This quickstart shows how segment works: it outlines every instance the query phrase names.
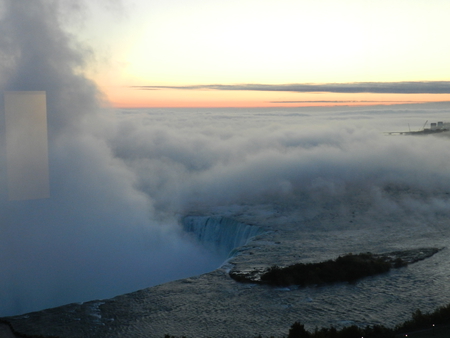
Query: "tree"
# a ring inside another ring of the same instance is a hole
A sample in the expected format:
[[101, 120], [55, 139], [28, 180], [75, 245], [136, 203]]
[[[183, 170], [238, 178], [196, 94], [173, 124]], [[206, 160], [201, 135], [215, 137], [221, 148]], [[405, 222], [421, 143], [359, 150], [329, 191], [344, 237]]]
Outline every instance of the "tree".
[[304, 325], [299, 323], [300, 322], [296, 322], [290, 327], [288, 338], [310, 338], [310, 336], [311, 336], [309, 332], [305, 330]]

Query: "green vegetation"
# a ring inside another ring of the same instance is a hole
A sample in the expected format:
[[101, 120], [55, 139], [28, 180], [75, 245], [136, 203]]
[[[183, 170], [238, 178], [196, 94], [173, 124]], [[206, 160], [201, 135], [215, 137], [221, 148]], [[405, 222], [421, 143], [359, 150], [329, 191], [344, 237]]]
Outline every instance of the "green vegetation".
[[359, 328], [358, 326], [354, 325], [338, 330], [334, 328], [323, 328], [319, 330], [317, 329], [312, 333], [306, 330], [303, 325], [296, 321], [291, 327], [289, 331], [288, 338], [359, 338], [363, 337], [370, 338], [394, 338], [395, 336], [394, 330], [386, 328], [382, 326], [374, 326], [372, 327], [368, 326], [365, 328]]
[[[399, 338], [403, 337], [414, 338], [446, 338], [450, 337], [450, 304], [439, 308], [433, 312], [425, 314], [418, 310], [412, 314], [412, 319], [407, 321], [393, 329], [385, 327], [381, 325], [369, 326], [362, 328], [355, 325], [345, 327], [339, 330], [333, 327], [329, 328], [316, 329], [312, 332], [307, 331], [302, 323], [296, 322], [290, 327], [287, 338], [382, 338]], [[177, 338], [177, 337], [166, 334], [164, 338]], [[253, 338], [259, 338], [268, 337], [261, 334]], [[277, 337], [278, 338], [284, 338], [287, 336]], [[269, 338], [275, 338], [273, 335]]]
[[375, 255], [371, 253], [363, 253], [354, 255], [350, 253], [344, 256], [340, 256], [336, 259], [318, 263], [300, 263], [285, 267], [272, 266], [262, 273], [259, 281], [242, 274], [230, 272], [230, 276], [238, 282], [247, 282], [264, 284], [268, 284], [274, 286], [282, 286], [297, 285], [301, 286], [330, 284], [340, 282], [354, 282], [362, 278], [388, 272], [392, 268], [398, 268], [407, 265], [407, 262], [398, 257], [394, 258], [388, 255]]
[[275, 265], [262, 272], [257, 270], [241, 272], [237, 270], [233, 270], [229, 273], [230, 277], [239, 282], [246, 283], [268, 284], [274, 286], [282, 286], [297, 285], [301, 286], [330, 284], [340, 282], [354, 282], [362, 278], [388, 272], [392, 268], [399, 268], [414, 263], [432, 256], [443, 249], [435, 248], [420, 248], [416, 249], [404, 250], [381, 254], [363, 253], [354, 255], [350, 253], [336, 259], [318, 263], [296, 264], [285, 267], [280, 267]]
[[393, 329], [387, 328], [380, 325], [363, 328], [354, 325], [338, 330], [334, 328], [327, 328], [317, 329], [312, 333], [307, 331], [301, 323], [297, 322], [292, 325], [289, 331], [288, 338], [358, 338], [362, 337], [369, 338], [398, 338], [402, 337], [417, 338], [434, 337], [439, 338], [450, 337], [450, 304], [439, 308], [433, 312], [425, 314], [418, 310], [412, 314], [412, 319], [407, 321]]
[[[261, 282], [276, 286], [282, 286], [297, 285], [301, 286], [330, 284], [340, 282], [353, 282], [362, 278], [388, 272], [393, 265], [388, 259], [380, 256], [376, 256], [370, 253], [365, 253], [356, 255], [349, 254], [335, 259], [319, 263], [295, 264], [284, 268], [280, 268], [276, 266], [269, 268], [266, 272], [261, 275]], [[403, 266], [407, 264], [400, 260], [395, 266]]]
[[450, 337], [450, 303], [449, 305], [441, 307], [431, 313], [422, 313], [419, 309], [415, 311], [412, 315], [412, 320], [407, 321], [397, 328], [398, 333], [421, 330], [433, 330], [433, 332], [439, 328], [443, 327], [448, 326], [447, 335], [446, 337]]

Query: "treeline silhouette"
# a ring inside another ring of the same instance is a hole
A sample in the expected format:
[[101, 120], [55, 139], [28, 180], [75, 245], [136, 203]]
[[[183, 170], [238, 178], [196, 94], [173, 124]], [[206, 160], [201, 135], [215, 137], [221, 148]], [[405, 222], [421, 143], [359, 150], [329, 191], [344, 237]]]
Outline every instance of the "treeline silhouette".
[[[394, 338], [396, 334], [394, 330], [385, 327], [380, 325], [372, 326], [368, 326], [364, 328], [361, 328], [355, 325], [345, 327], [340, 330], [332, 327], [328, 328], [317, 329], [311, 333], [305, 329], [303, 325], [296, 321], [291, 327], [289, 331], [288, 338], [359, 338], [363, 337], [368, 338]], [[262, 336], [259, 336], [255, 338], [262, 338]]]
[[329, 260], [317, 263], [299, 263], [285, 267], [280, 267], [276, 265], [269, 268], [260, 276], [260, 280], [255, 280], [245, 275], [231, 272], [230, 276], [238, 282], [245, 282], [265, 284], [276, 286], [282, 286], [297, 285], [302, 286], [330, 284], [340, 282], [354, 282], [359, 279], [366, 277], [388, 272], [392, 268], [404, 267], [408, 263], [400, 258], [393, 259], [386, 255], [376, 255], [369, 253], [352, 254], [350, 253], [333, 260]]
[[[431, 337], [435, 336], [435, 329], [440, 328], [446, 328], [447, 333], [446, 337], [450, 337], [450, 304], [445, 306], [440, 307], [432, 313], [423, 313], [417, 309], [412, 315], [412, 319], [407, 321], [393, 329], [384, 327], [383, 325], [369, 326], [362, 328], [355, 325], [343, 328], [339, 330], [333, 327], [329, 328], [316, 329], [312, 332], [307, 331], [301, 323], [295, 322], [291, 327], [288, 334], [288, 338], [373, 338], [391, 338], [401, 336], [406, 337], [409, 333], [417, 331], [422, 331], [424, 336]], [[262, 338], [261, 335], [255, 338]]]
[[[434, 329], [448, 326], [448, 333], [445, 337], [450, 336], [450, 305], [441, 307], [431, 313], [423, 313], [417, 309], [412, 315], [412, 319], [407, 321], [393, 329], [382, 326], [384, 325], [367, 326], [363, 328], [354, 325], [338, 329], [333, 327], [327, 328], [315, 329], [314, 332], [309, 332], [300, 322], [296, 322], [290, 327], [287, 338], [375, 338], [392, 338], [401, 336], [405, 337], [409, 333], [421, 330], [427, 337], [431, 337], [435, 336]], [[163, 338], [187, 338], [184, 336], [178, 337], [167, 334]], [[252, 338], [258, 338], [269, 337], [261, 334]], [[284, 334], [282, 337], [269, 336], [272, 338], [285, 338]]]

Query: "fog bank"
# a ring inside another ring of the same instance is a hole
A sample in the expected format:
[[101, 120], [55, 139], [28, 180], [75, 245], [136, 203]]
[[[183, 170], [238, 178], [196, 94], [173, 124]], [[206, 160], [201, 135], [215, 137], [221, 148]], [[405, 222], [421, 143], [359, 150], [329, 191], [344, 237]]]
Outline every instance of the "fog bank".
[[219, 110], [206, 109], [196, 110], [130, 110], [117, 112], [119, 131], [112, 142], [114, 154], [123, 161], [137, 176], [137, 187], [152, 199], [158, 210], [179, 210], [186, 212], [198, 208], [213, 208], [219, 205], [248, 204], [265, 204], [302, 205], [309, 209], [324, 205], [345, 206], [356, 202], [375, 212], [389, 212], [416, 213], [420, 204], [420, 218], [437, 212], [446, 212], [447, 204], [449, 156], [448, 138], [447, 134], [424, 136], [386, 136], [382, 131], [407, 131], [408, 127], [420, 129], [425, 121], [445, 120], [448, 113], [448, 105], [439, 105], [434, 108], [418, 105], [413, 107], [331, 108], [326, 109], [296, 108], [289, 109]]
[[61, 9], [56, 1], [0, 0], [3, 13], [0, 18], [0, 91], [11, 90], [45, 91], [47, 95], [49, 144], [50, 199], [10, 202], [6, 198], [5, 149], [1, 147], [0, 256], [0, 316], [12, 315], [67, 303], [107, 297], [214, 269], [222, 262], [216, 257], [208, 255], [183, 235], [178, 220], [185, 215], [262, 204], [272, 205], [273, 209], [296, 208], [306, 220], [325, 207], [342, 216], [357, 208], [365, 212], [432, 223], [436, 215], [449, 215], [450, 155], [449, 138], [444, 136], [388, 137], [382, 131], [401, 131], [422, 126], [425, 121], [445, 120], [450, 108], [449, 104], [361, 108], [223, 109], [153, 109], [115, 110], [104, 108], [101, 91], [82, 74], [91, 54], [89, 48], [82, 46], [61, 28]]
[[176, 216], [155, 219], [151, 197], [136, 189], [137, 176], [122, 160], [115, 157], [108, 142], [108, 137], [115, 133], [114, 125], [104, 113], [102, 96], [94, 83], [84, 77], [82, 71], [90, 56], [89, 48], [80, 45], [61, 28], [60, 17], [62, 9], [56, 1], [1, 0], [2, 15], [0, 21], [0, 85], [2, 114], [3, 112], [3, 91], [46, 91], [47, 103], [50, 179], [50, 199], [11, 202], [7, 200], [4, 141], [1, 148], [0, 253], [0, 315], [11, 315], [72, 302], [107, 297], [213, 269], [220, 264], [214, 257], [206, 257], [202, 250], [180, 236]]

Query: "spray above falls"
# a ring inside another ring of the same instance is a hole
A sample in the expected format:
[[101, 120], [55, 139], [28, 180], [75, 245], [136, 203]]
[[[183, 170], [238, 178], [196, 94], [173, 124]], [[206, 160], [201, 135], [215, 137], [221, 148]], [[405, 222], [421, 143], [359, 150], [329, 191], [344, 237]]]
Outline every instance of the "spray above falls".
[[[0, 316], [19, 314], [70, 303], [110, 297], [123, 293], [212, 270], [217, 265], [204, 255], [197, 246], [185, 240], [179, 235], [175, 218], [161, 214], [156, 218], [153, 199], [138, 187], [138, 176], [123, 159], [114, 154], [114, 141], [117, 127], [113, 110], [106, 108], [103, 95], [94, 82], [84, 75], [93, 58], [92, 50], [75, 39], [64, 27], [69, 18], [76, 21], [77, 17], [65, 3], [51, 0], [0, 0], [0, 127], [0, 252]], [[12, 201], [8, 199], [4, 121], [4, 93], [8, 91], [37, 92], [46, 94], [48, 134], [48, 168], [49, 198]], [[83, 10], [85, 1], [78, 1], [76, 8]]]

